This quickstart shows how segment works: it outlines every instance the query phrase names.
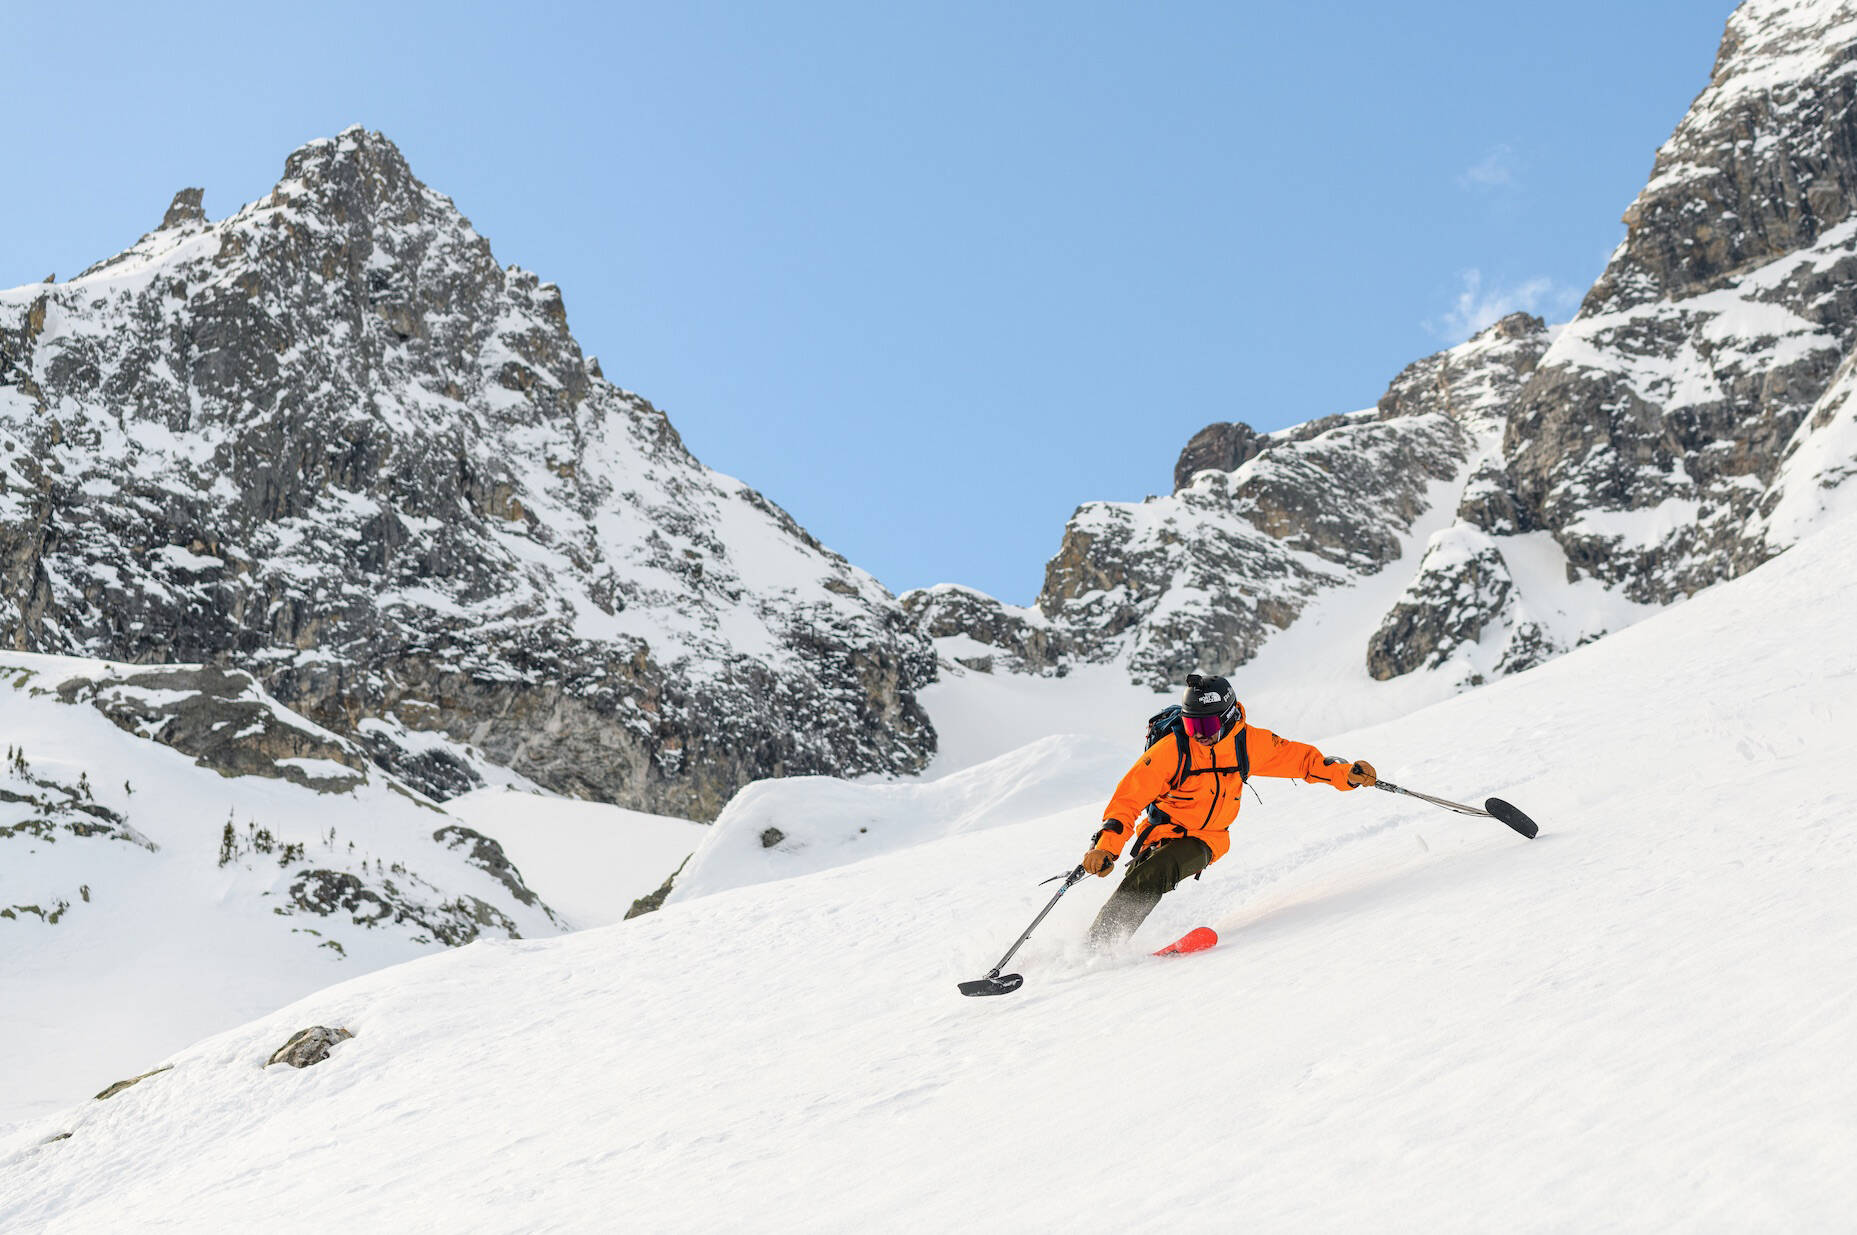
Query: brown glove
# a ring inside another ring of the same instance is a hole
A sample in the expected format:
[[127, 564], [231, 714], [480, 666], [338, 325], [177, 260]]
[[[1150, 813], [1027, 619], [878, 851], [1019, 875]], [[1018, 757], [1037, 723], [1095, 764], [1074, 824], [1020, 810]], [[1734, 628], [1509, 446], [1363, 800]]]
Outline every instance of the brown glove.
[[1348, 775], [1348, 782], [1350, 786], [1374, 786], [1377, 782], [1377, 773], [1371, 764], [1365, 761], [1355, 761], [1350, 767]]
[[1116, 855], [1104, 848], [1093, 848], [1082, 858], [1082, 866], [1087, 873], [1103, 877], [1108, 874], [1117, 860]]

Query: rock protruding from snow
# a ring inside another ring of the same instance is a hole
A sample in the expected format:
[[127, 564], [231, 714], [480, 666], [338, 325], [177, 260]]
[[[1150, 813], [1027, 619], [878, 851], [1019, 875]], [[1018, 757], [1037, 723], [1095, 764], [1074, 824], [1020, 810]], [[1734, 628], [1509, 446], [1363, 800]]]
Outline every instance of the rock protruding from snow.
[[354, 1037], [353, 1033], [342, 1027], [312, 1026], [299, 1031], [267, 1059], [266, 1067], [282, 1063], [298, 1069], [314, 1065], [327, 1059], [335, 1045]]
[[899, 601], [925, 635], [934, 641], [940, 657], [979, 672], [1003, 671], [1039, 675], [1062, 671], [1070, 650], [1068, 639], [1036, 610], [1008, 605], [974, 589], [948, 584], [906, 592]]
[[[1417, 362], [1396, 378], [1375, 410], [1400, 443], [1366, 438], [1371, 414], [1326, 418], [1267, 435], [1239, 423], [1209, 425], [1187, 444], [1176, 466], [1174, 496], [1141, 506], [1095, 503], [1080, 509], [1048, 569], [1041, 609], [1088, 659], [1128, 658], [1137, 680], [1158, 684], [1196, 666], [1240, 666], [1324, 589], [1373, 572], [1414, 526], [1415, 491], [1387, 477], [1456, 478], [1455, 518], [1420, 549], [1418, 568], [1363, 650], [1374, 678], [1437, 670], [1465, 686], [1536, 664], [1756, 565], [1857, 501], [1845, 484], [1857, 471], [1857, 378], [1857, 210], [1857, 5], [1847, 0], [1748, 0], [1730, 18], [1710, 82], [1658, 155], [1651, 179], [1625, 214], [1627, 235], [1572, 323], [1552, 331], [1528, 314], [1510, 315], [1468, 343]], [[1376, 465], [1367, 476], [1349, 474], [1355, 458]], [[1447, 422], [1457, 432], [1426, 436], [1424, 426]]]
[[75, 675], [58, 684], [55, 692], [64, 703], [89, 703], [122, 729], [170, 746], [225, 776], [279, 777], [319, 792], [344, 793], [367, 780], [370, 763], [360, 747], [289, 712], [265, 694], [250, 674], [208, 666], [173, 666], [140, 670], [102, 665], [96, 677]]
[[469, 827], [459, 824], [449, 824], [435, 831], [432, 838], [450, 849], [464, 852], [467, 862], [495, 878], [504, 885], [518, 902], [533, 907], [539, 900], [523, 880], [520, 872], [508, 858], [499, 842]]
[[1227, 472], [1236, 470], [1264, 449], [1268, 439], [1261, 436], [1248, 424], [1241, 422], [1227, 422], [1208, 425], [1193, 437], [1182, 451], [1175, 465], [1173, 491], [1177, 492], [1191, 484], [1193, 477], [1204, 470]]
[[194, 662], [251, 670], [275, 697], [328, 730], [363, 742], [371, 756], [431, 796], [449, 796], [479, 783], [487, 760], [563, 794], [711, 819], [738, 786], [760, 775], [913, 772], [934, 750], [934, 734], [913, 693], [934, 675], [934, 653], [890, 595], [751, 488], [697, 463], [660, 410], [600, 378], [570, 333], [560, 288], [502, 265], [452, 202], [420, 182], [388, 139], [356, 128], [296, 150], [274, 192], [222, 222], [207, 223], [191, 190], [179, 195], [160, 229], [70, 282], [0, 293], [0, 641], [21, 648], [134, 662]]
[[172, 1070], [173, 1064], [166, 1064], [136, 1076], [113, 1083], [94, 1096], [96, 1101], [106, 1100], [153, 1076]]

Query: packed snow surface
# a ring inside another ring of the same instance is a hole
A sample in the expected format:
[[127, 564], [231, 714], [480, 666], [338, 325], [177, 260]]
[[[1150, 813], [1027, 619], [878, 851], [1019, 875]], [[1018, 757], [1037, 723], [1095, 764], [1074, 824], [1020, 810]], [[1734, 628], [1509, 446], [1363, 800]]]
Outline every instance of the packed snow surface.
[[[1743, 578], [1530, 672], [1325, 744], [1375, 761], [1390, 779], [1461, 800], [1497, 792], [1542, 822], [1540, 840], [1391, 795], [1259, 780], [1229, 857], [1167, 900], [1124, 955], [1094, 960], [1078, 940], [1110, 884], [1090, 879], [1066, 896], [1013, 964], [1027, 984], [1005, 999], [962, 999], [954, 983], [983, 974], [1051, 893], [1036, 882], [1076, 862], [1098, 808], [1043, 809], [820, 872], [696, 896], [642, 919], [557, 939], [483, 942], [355, 979], [148, 1065], [175, 1064], [121, 1094], [36, 1119], [0, 1139], [0, 1230], [532, 1230], [1175, 1229], [1350, 1230], [1835, 1229], [1857, 1201], [1857, 1080], [1848, 962], [1857, 951], [1857, 789], [1848, 778], [1857, 726], [1857, 521], [1843, 520]], [[298, 1072], [263, 1062], [294, 1031], [318, 1023], [353, 1031], [326, 1062]], [[1221, 946], [1192, 958], [1154, 960], [1146, 952], [1198, 923], [1217, 928]]]

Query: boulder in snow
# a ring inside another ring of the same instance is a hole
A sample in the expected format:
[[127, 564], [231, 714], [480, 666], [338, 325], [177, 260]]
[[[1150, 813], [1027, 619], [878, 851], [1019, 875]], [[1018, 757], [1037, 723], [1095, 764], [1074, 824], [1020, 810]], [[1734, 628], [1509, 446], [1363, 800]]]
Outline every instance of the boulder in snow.
[[281, 1047], [268, 1058], [266, 1066], [284, 1063], [300, 1069], [326, 1060], [335, 1044], [354, 1036], [349, 1030], [339, 1027], [312, 1026], [297, 1032]]

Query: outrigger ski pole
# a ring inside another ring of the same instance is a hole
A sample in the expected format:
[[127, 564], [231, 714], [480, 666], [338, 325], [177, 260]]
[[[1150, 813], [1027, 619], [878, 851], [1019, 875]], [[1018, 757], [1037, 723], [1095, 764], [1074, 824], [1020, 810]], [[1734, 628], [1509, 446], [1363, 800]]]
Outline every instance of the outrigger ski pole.
[[1384, 780], [1378, 780], [1373, 787], [1389, 792], [1413, 797], [1461, 814], [1495, 818], [1525, 837], [1532, 839], [1538, 835], [1538, 825], [1524, 813], [1506, 801], [1496, 798], [1487, 798], [1483, 809], [1442, 799], [1401, 787]]
[[1023, 975], [1015, 973], [1002, 975], [1001, 971], [1032, 932], [1054, 907], [1066, 891], [1085, 876], [1085, 868], [1080, 864], [1066, 875], [1053, 877], [1064, 881], [1051, 900], [1024, 931], [985, 978], [958, 983], [961, 994], [969, 996], [1003, 995], [1019, 989], [1023, 982]]

